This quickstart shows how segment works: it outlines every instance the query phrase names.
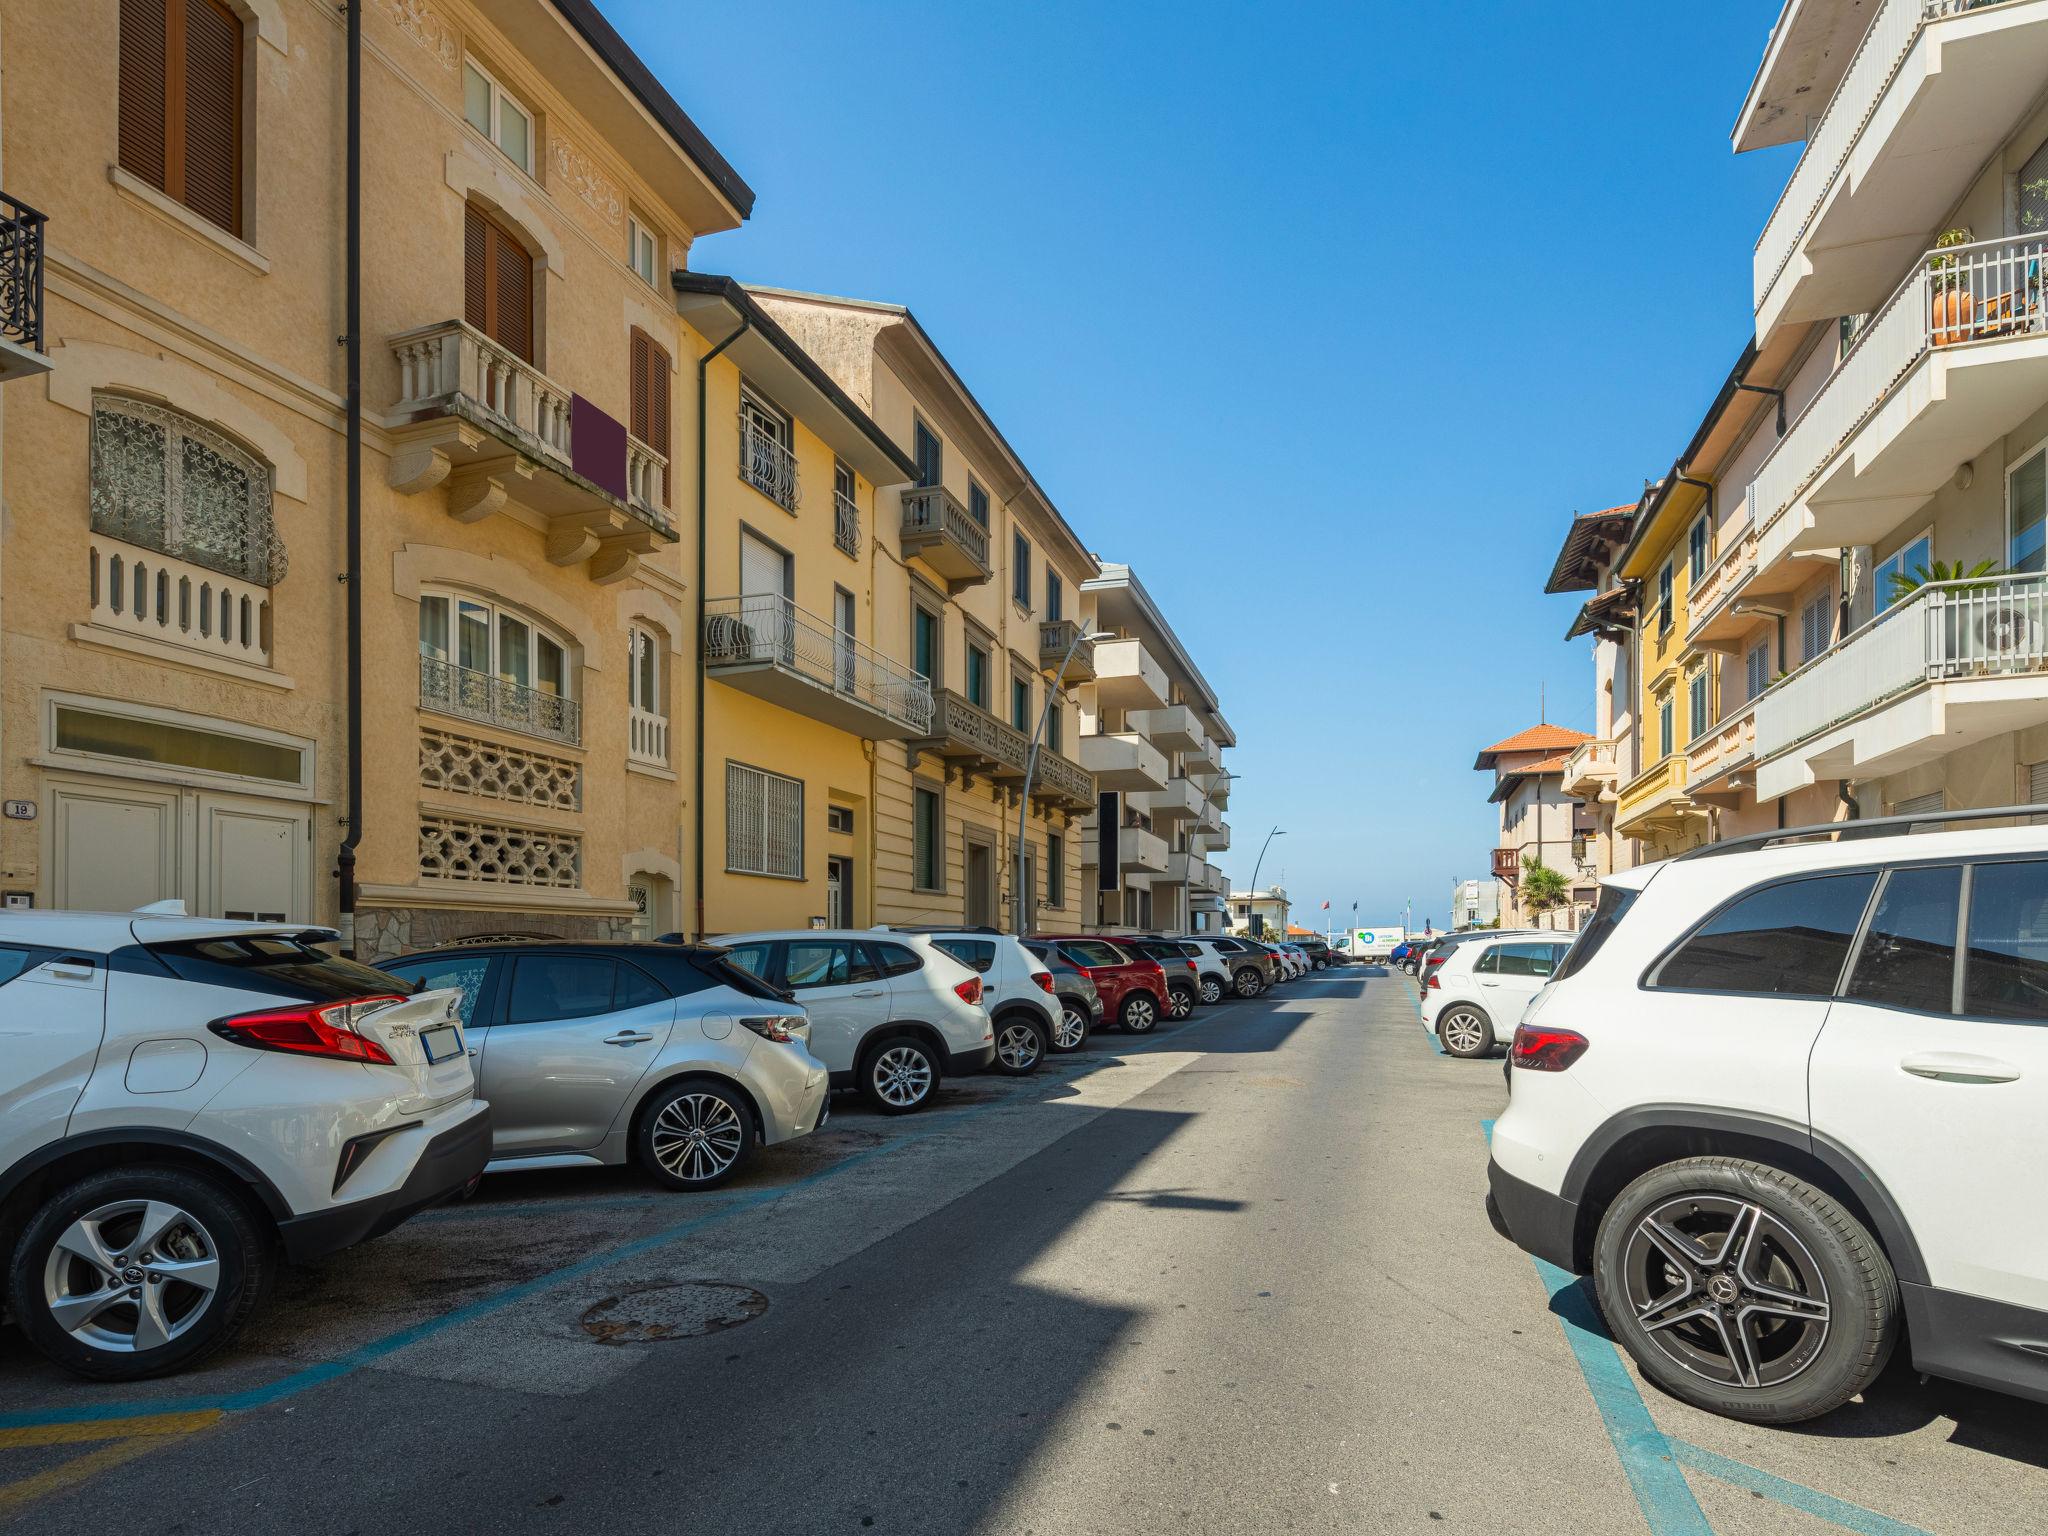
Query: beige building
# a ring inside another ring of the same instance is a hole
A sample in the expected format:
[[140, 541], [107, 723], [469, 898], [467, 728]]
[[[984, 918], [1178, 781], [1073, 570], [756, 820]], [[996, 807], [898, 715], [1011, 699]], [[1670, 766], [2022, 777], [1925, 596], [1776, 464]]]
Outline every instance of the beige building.
[[1287, 931], [1291, 902], [1284, 888], [1276, 884], [1255, 890], [1230, 892], [1228, 898], [1229, 930], [1235, 934], [1260, 936], [1270, 941], [1281, 938]]
[[1574, 927], [1575, 909], [1571, 900], [1539, 913], [1531, 910], [1525, 900], [1525, 875], [1530, 864], [1539, 862], [1564, 876], [1569, 890], [1578, 876], [1573, 844], [1579, 833], [1581, 805], [1564, 791], [1565, 769], [1571, 754], [1590, 739], [1586, 733], [1541, 723], [1485, 748], [1475, 760], [1475, 770], [1493, 772], [1496, 781], [1488, 799], [1499, 807], [1499, 830], [1492, 856], [1492, 872], [1499, 888], [1498, 911], [1502, 927], [1568, 929]]

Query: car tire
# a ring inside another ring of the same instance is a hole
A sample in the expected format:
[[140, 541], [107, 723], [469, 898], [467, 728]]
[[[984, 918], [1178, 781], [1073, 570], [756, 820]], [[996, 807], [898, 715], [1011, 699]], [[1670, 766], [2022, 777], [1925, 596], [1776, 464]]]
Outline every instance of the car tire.
[[870, 1105], [884, 1115], [908, 1114], [928, 1105], [939, 1084], [941, 1069], [935, 1052], [920, 1037], [909, 1034], [894, 1034], [877, 1041], [864, 1056], [860, 1071], [860, 1090]]
[[117, 1167], [85, 1177], [44, 1202], [24, 1228], [10, 1265], [9, 1300], [25, 1336], [44, 1356], [75, 1375], [99, 1381], [131, 1381], [187, 1368], [234, 1337], [262, 1302], [275, 1269], [275, 1234], [229, 1187], [211, 1177], [179, 1167]]
[[1219, 977], [1211, 974], [1202, 977], [1200, 985], [1201, 1001], [1206, 1005], [1215, 1005], [1221, 1002], [1225, 991], [1224, 984]]
[[751, 1109], [736, 1091], [706, 1079], [690, 1079], [657, 1091], [642, 1108], [634, 1145], [636, 1162], [657, 1182], [673, 1190], [699, 1191], [715, 1188], [736, 1176], [751, 1158], [757, 1140]]
[[1119, 1010], [1119, 1021], [1122, 1028], [1131, 1033], [1142, 1034], [1151, 1032], [1158, 1023], [1160, 1011], [1159, 1003], [1149, 992], [1135, 991], [1126, 996]]
[[1196, 1006], [1196, 994], [1192, 988], [1175, 986], [1168, 989], [1167, 1015], [1174, 1021], [1184, 1021], [1193, 1014]]
[[1488, 1055], [1495, 1049], [1496, 1041], [1490, 1018], [1475, 1005], [1458, 1003], [1444, 1010], [1438, 1021], [1436, 1031], [1438, 1039], [1447, 1054], [1467, 1060]]
[[1081, 1050], [1086, 1044], [1092, 1025], [1091, 1010], [1079, 999], [1059, 998], [1058, 1003], [1061, 1013], [1061, 1017], [1053, 1032], [1050, 1048], [1055, 1054], [1067, 1054]]
[[1258, 996], [1265, 988], [1264, 978], [1256, 968], [1247, 967], [1237, 971], [1234, 976], [1234, 989], [1238, 997], [1248, 999]]
[[991, 1065], [1002, 1076], [1023, 1076], [1036, 1072], [1048, 1053], [1050, 1046], [1049, 1033], [1042, 1023], [1018, 1016], [997, 1020], [994, 1027], [996, 1052]]
[[1609, 1206], [1598, 1229], [1594, 1257], [1594, 1284], [1610, 1330], [1652, 1381], [1669, 1394], [1709, 1412], [1757, 1424], [1792, 1423], [1824, 1415], [1868, 1387], [1886, 1366], [1899, 1334], [1900, 1297], [1896, 1276], [1871, 1232], [1830, 1195], [1777, 1168], [1732, 1157], [1693, 1157], [1656, 1168], [1632, 1181]]

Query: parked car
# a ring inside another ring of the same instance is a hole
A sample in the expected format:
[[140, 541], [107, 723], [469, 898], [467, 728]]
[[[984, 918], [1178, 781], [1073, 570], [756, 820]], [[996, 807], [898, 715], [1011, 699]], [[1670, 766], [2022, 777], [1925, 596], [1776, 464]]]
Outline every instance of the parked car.
[[1205, 940], [1220, 954], [1230, 958], [1233, 991], [1241, 998], [1251, 998], [1269, 989], [1281, 978], [1281, 970], [1276, 956], [1262, 945], [1245, 937], [1217, 935]]
[[1296, 945], [1306, 956], [1314, 970], [1323, 970], [1340, 961], [1340, 952], [1332, 950], [1325, 939], [1310, 938], [1298, 941]]
[[1122, 948], [1120, 944], [1095, 935], [1034, 935], [1035, 939], [1053, 944], [1063, 958], [1085, 972], [1099, 989], [1107, 1016], [1132, 1033], [1149, 1033], [1170, 1007], [1165, 971], [1158, 961]]
[[1273, 941], [1261, 941], [1264, 947], [1278, 960], [1281, 980], [1290, 981], [1302, 974], [1302, 966], [1297, 956], [1289, 952], [1283, 944]]
[[1178, 942], [1192, 949], [1196, 972], [1198, 995], [1204, 1004], [1215, 1004], [1237, 991], [1237, 971], [1247, 966], [1247, 957], [1235, 947], [1237, 942], [1214, 934], [1178, 935]]
[[1047, 968], [1052, 978], [1055, 998], [1061, 1010], [1062, 1019], [1055, 1031], [1053, 1049], [1057, 1054], [1080, 1050], [1092, 1030], [1102, 1025], [1105, 1011], [1101, 993], [1086, 971], [1061, 956], [1055, 944], [1028, 938], [1024, 944]]
[[1199, 1002], [1201, 990], [1198, 963], [1192, 951], [1194, 947], [1174, 939], [1156, 936], [1134, 936], [1116, 935], [1114, 941], [1120, 947], [1157, 961], [1162, 967], [1167, 988], [1169, 1016], [1177, 1021], [1189, 1017]]
[[1319, 968], [1314, 962], [1313, 957], [1303, 945], [1294, 941], [1289, 941], [1281, 947], [1296, 966], [1297, 975], [1306, 975]]
[[1419, 990], [1427, 991], [1429, 978], [1433, 971], [1446, 963], [1459, 947], [1473, 943], [1481, 943], [1502, 937], [1539, 935], [1541, 930], [1514, 929], [1510, 930], [1484, 929], [1463, 932], [1444, 936], [1423, 953], [1415, 973]]
[[759, 1146], [784, 1142], [817, 1129], [829, 1114], [826, 1068], [807, 1049], [812, 1026], [803, 1009], [729, 962], [720, 948], [676, 944], [535, 941], [459, 946], [415, 953], [386, 964], [388, 973], [422, 989], [459, 988], [459, 1013], [493, 1117], [490, 1172], [537, 1168], [634, 1164], [672, 1190], [707, 1190], [737, 1176]]
[[2048, 828], [1955, 829], [1978, 813], [1930, 813], [1730, 840], [1606, 879], [1593, 917], [1516, 1032], [1510, 1056], [1510, 1103], [1492, 1132], [1488, 1214], [1521, 1247], [1592, 1279], [1611, 1332], [1662, 1390], [1706, 1410], [1761, 1424], [1811, 1419], [1843, 1403], [1878, 1377], [1903, 1332], [1916, 1370], [2048, 1401], [2048, 1225], [2029, 1216], [2048, 1093]]
[[1504, 1048], [1529, 999], [1548, 981], [1571, 944], [1564, 936], [1492, 939], [1454, 946], [1442, 966], [1431, 969], [1420, 1004], [1423, 1029], [1434, 1034], [1449, 1055], [1467, 1058], [1490, 1055], [1497, 1046]]
[[371, 1238], [471, 1184], [490, 1153], [490, 1113], [476, 1086], [453, 991], [411, 996], [404, 982], [321, 949], [339, 936], [328, 928], [192, 919], [168, 904], [126, 915], [50, 911], [0, 914], [0, 1258], [6, 1258], [5, 1300], [30, 1344], [61, 1367], [94, 1380], [131, 1380], [183, 1369], [229, 1340], [260, 1305], [281, 1254], [298, 1264]]
[[982, 977], [925, 934], [839, 930], [791, 930], [731, 935], [721, 939], [731, 963], [802, 1002], [811, 1022], [810, 1052], [829, 1070], [832, 1087], [856, 1088], [882, 1114], [906, 1113], [926, 1106], [945, 1076], [977, 1071], [991, 1063], [996, 1053], [992, 1022], [982, 1003]]
[[938, 947], [975, 970], [984, 983], [983, 1006], [991, 1018], [995, 1034], [993, 1069], [1008, 1076], [1034, 1073], [1053, 1048], [1055, 1037], [1065, 1030], [1064, 1011], [1054, 995], [1053, 977], [1048, 966], [1014, 937], [990, 930], [931, 930], [931, 936]]

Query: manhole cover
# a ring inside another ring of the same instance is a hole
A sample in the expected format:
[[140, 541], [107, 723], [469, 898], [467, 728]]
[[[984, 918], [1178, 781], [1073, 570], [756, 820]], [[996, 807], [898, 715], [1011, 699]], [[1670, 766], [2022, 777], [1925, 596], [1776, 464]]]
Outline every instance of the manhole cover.
[[734, 1328], [761, 1316], [769, 1307], [768, 1297], [753, 1288], [725, 1282], [692, 1281], [636, 1287], [593, 1304], [581, 1315], [581, 1327], [601, 1344], [650, 1343], [703, 1336]]

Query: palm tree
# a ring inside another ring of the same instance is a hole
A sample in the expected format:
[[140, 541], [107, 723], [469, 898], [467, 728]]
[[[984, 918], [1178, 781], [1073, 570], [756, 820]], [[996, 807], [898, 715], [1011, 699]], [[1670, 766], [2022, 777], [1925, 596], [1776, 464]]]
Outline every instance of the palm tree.
[[1523, 864], [1520, 874], [1520, 892], [1524, 907], [1533, 914], [1543, 913], [1565, 904], [1570, 899], [1569, 883], [1563, 873], [1546, 865], [1539, 859], [1533, 858]]

